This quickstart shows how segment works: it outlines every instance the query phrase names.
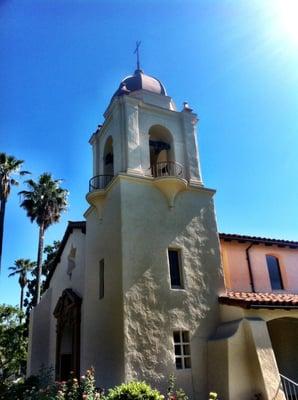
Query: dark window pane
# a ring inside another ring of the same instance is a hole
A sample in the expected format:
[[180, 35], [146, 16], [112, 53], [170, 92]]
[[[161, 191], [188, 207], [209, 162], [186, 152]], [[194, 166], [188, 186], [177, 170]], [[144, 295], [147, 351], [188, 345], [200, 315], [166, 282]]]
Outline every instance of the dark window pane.
[[190, 355], [190, 345], [183, 345], [183, 351], [184, 355]]
[[267, 255], [266, 257], [268, 270], [272, 289], [274, 290], [278, 290], [283, 289], [283, 287], [280, 270], [279, 263], [277, 258], [273, 256]]
[[104, 259], [102, 259], [101, 261], [100, 259], [99, 270], [99, 299], [102, 299], [104, 296]]
[[178, 331], [174, 331], [173, 333], [174, 341], [175, 343], [179, 343], [180, 341], [180, 332]]
[[175, 355], [182, 355], [181, 352], [181, 345], [175, 345]]
[[184, 367], [187, 368], [191, 368], [191, 359], [189, 358], [185, 358], [184, 361]]
[[168, 250], [169, 260], [170, 269], [171, 287], [181, 287], [180, 264], [179, 266], [179, 255], [178, 251], [174, 250]]
[[176, 368], [178, 369], [182, 369], [183, 368], [182, 363], [182, 358], [176, 358]]
[[189, 337], [189, 332], [187, 331], [183, 331], [182, 334], [182, 338], [184, 343], [188, 343], [190, 342]]

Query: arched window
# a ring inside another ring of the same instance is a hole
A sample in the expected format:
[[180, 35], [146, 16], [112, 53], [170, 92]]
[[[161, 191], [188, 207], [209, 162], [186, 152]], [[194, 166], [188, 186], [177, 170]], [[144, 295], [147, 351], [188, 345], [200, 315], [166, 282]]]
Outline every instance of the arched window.
[[114, 174], [114, 164], [113, 145], [113, 141], [112, 137], [109, 137], [106, 142], [105, 144], [103, 158], [103, 174], [105, 175], [109, 175], [113, 176]]
[[281, 275], [279, 262], [277, 257], [270, 255], [266, 255], [266, 259], [270, 280], [272, 290], [282, 290], [283, 288], [282, 278]]

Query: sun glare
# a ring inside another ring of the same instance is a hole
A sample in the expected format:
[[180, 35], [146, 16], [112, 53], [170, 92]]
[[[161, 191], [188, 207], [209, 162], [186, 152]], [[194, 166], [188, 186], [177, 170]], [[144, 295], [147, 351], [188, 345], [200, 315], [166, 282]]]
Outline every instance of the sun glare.
[[281, 25], [277, 28], [280, 34], [289, 40], [293, 42], [298, 45], [298, 0], [276, 0], [271, 3], [275, 8], [274, 12], [276, 21], [278, 25]]

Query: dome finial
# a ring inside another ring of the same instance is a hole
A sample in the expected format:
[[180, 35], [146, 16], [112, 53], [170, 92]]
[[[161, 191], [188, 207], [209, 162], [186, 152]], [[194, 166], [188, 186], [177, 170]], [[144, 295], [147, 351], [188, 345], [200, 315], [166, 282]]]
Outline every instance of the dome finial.
[[137, 71], [140, 71], [140, 66], [139, 53], [139, 49], [141, 42], [142, 41], [137, 41], [136, 44], [136, 48], [134, 52], [134, 54], [137, 54]]

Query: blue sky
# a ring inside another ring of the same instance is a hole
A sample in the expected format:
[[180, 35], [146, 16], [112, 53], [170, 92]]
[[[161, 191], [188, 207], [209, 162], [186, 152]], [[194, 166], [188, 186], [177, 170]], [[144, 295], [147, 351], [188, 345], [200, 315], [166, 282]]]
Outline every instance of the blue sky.
[[[52, 172], [55, 178], [62, 178], [64, 187], [70, 190], [70, 206], [60, 223], [50, 228], [46, 235], [46, 244], [62, 237], [68, 220], [80, 220], [87, 207], [85, 197], [92, 172], [91, 149], [88, 140], [97, 125], [103, 121], [102, 115], [121, 79], [135, 70], [135, 57], [133, 53], [136, 40], [141, 40], [141, 65], [145, 72], [159, 78], [180, 109], [186, 99], [199, 116], [199, 141], [202, 171], [205, 185], [217, 189], [215, 201], [219, 230], [224, 232], [257, 235], [297, 240], [298, 236], [298, 166], [297, 159], [298, 137], [298, 31], [295, 27], [298, 16], [298, 7], [294, 7], [292, 0], [234, 1], [220, 0], [172, 1], [93, 1], [89, 0], [29, 1], [3, 0], [0, 4], [0, 150], [25, 160], [24, 168], [30, 170], [35, 178], [44, 171]], [[17, 193], [22, 187], [13, 190], [7, 206], [3, 261], [0, 283], [0, 302], [17, 304], [19, 299], [17, 279], [7, 277], [7, 270], [17, 258], [36, 258], [38, 233], [36, 225], [30, 223], [22, 209]]]

